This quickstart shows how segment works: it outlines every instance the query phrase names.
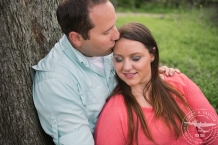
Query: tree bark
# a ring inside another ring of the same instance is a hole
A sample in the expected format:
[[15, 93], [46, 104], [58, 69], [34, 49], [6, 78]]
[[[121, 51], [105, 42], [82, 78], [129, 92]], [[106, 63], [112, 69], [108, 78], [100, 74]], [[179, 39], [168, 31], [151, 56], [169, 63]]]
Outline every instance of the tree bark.
[[0, 88], [1, 93], [0, 96], [0, 145], [49, 145], [54, 144], [51, 138], [45, 134], [41, 127], [33, 102], [32, 95], [32, 82], [30, 76], [30, 67], [36, 64], [39, 60], [45, 56], [62, 35], [56, 19], [56, 9], [60, 1], [61, 0], [47, 0], [49, 1], [41, 0], [0, 0], [0, 67], [1, 81]]

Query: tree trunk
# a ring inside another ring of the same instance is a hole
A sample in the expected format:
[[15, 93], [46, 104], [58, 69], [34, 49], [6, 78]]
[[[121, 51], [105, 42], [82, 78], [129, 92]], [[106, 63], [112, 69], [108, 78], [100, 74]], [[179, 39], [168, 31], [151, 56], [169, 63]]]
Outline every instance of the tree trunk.
[[48, 53], [48, 52], [59, 39], [62, 35], [56, 19], [56, 9], [60, 1], [61, 0], [51, 0], [47, 1], [43, 0], [0, 0], [0, 67], [1, 81], [0, 87], [1, 91], [0, 100], [0, 145], [49, 145], [53, 144], [52, 138], [45, 134], [40, 125], [36, 111], [33, 103], [32, 94], [32, 82], [30, 76], [30, 67], [35, 64]]

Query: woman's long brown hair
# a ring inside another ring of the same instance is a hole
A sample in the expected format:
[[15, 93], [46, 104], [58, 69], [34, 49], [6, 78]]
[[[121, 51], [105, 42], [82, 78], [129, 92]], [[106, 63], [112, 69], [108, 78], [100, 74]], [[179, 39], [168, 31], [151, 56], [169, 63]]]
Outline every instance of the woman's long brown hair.
[[[184, 112], [180, 108], [177, 104], [172, 95], [173, 94], [177, 96], [187, 107], [188, 105], [186, 101], [180, 92], [176, 90], [173, 86], [164, 81], [160, 78], [158, 70], [159, 66], [159, 56], [158, 47], [155, 40], [150, 32], [144, 25], [137, 23], [128, 23], [119, 29], [120, 34], [120, 38], [123, 38], [140, 42], [145, 45], [149, 52], [155, 56], [155, 60], [151, 64], [151, 79], [148, 85], [150, 85], [151, 89], [149, 96], [149, 100], [144, 97], [153, 108], [154, 112], [156, 118], [161, 118], [169, 128], [172, 134], [175, 134], [177, 139], [182, 133], [180, 127], [177, 123], [177, 121], [182, 122], [185, 116]], [[112, 93], [109, 98], [118, 94], [122, 94], [124, 97], [124, 101], [127, 109], [128, 121], [128, 144], [131, 145], [134, 143], [138, 144], [138, 128], [140, 123], [144, 133], [149, 139], [155, 143], [155, 141], [152, 137], [143, 112], [139, 104], [131, 92], [131, 88], [124, 81], [120, 79], [116, 73], [117, 85]], [[136, 114], [136, 120], [134, 120], [134, 114]], [[145, 91], [147, 88], [145, 86]]]

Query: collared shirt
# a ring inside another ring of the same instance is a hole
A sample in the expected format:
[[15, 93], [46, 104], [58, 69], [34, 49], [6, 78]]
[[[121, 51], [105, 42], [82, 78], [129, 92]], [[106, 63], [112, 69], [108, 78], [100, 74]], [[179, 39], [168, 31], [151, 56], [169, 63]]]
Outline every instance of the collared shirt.
[[46, 133], [53, 137], [54, 144], [67, 145], [94, 145], [93, 134], [96, 122], [99, 114], [107, 98], [115, 87], [116, 83], [114, 76], [115, 72], [113, 68], [112, 58], [111, 54], [107, 56], [103, 57], [104, 73], [100, 70], [83, 55], [72, 46], [65, 35], [60, 40], [51, 50], [45, 58], [41, 60], [38, 64], [32, 67], [36, 72], [34, 77], [33, 90], [33, 96], [35, 107], [36, 107], [41, 124]]

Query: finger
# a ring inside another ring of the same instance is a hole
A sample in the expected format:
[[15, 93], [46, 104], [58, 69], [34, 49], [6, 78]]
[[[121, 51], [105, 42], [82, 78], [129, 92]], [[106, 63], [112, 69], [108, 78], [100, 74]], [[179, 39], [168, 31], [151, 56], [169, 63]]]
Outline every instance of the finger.
[[165, 71], [165, 69], [161, 68], [159, 68], [159, 72], [162, 73], [166, 72]]
[[175, 72], [175, 69], [173, 68], [169, 68], [169, 73], [167, 73], [171, 76], [173, 76]]
[[180, 73], [181, 73], [179, 69], [175, 69], [175, 72]]
[[166, 68], [165, 70], [165, 74], [166, 76], [170, 76], [171, 70], [172, 72], [171, 68]]
[[169, 68], [166, 66], [160, 66], [162, 67], [160, 68], [165, 70]]
[[160, 74], [161, 73], [165, 73], [165, 71], [169, 68], [165, 66], [161, 66], [159, 69]]

